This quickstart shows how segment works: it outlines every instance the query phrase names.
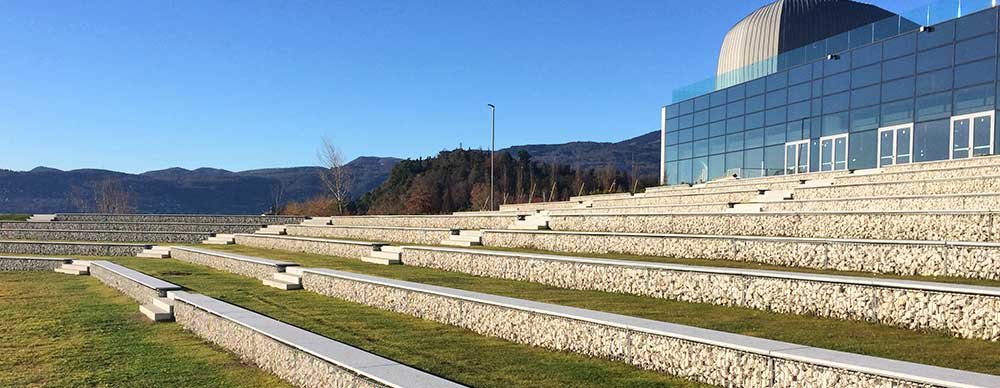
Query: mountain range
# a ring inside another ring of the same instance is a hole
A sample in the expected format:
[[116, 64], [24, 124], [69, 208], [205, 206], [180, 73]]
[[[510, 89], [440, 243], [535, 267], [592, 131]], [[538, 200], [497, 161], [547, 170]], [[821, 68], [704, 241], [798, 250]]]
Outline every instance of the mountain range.
[[[183, 169], [178, 167], [135, 174], [95, 169], [81, 169], [66, 171], [40, 166], [29, 171], [0, 170], [0, 213], [49, 213], [87, 211], [77, 204], [92, 200], [97, 183], [109, 179], [117, 181], [131, 194], [133, 204], [139, 213], [252, 214], [265, 212], [276, 199], [281, 203], [306, 200], [323, 193], [323, 186], [320, 177], [321, 166], [260, 169], [236, 172], [213, 168]], [[631, 171], [633, 163], [641, 175], [655, 174], [658, 170], [659, 156], [659, 131], [655, 131], [617, 143], [597, 142], [574, 142], [559, 144], [515, 146], [498, 151], [516, 154], [521, 150], [528, 151], [533, 160], [568, 165], [575, 168], [591, 169], [612, 165], [623, 171]], [[366, 157], [357, 158], [345, 165], [351, 180], [349, 196], [357, 198], [382, 184], [401, 159], [389, 157]]]

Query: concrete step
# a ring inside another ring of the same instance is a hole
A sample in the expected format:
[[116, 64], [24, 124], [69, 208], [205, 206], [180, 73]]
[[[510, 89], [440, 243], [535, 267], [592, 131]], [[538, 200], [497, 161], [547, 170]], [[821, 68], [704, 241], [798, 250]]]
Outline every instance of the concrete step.
[[73, 263], [75, 264], [63, 264], [60, 268], [66, 269], [87, 272], [89, 271], [89, 267], [90, 266]]
[[726, 212], [731, 213], [754, 213], [763, 211], [765, 205], [762, 203], [738, 203], [734, 204], [732, 208], [726, 209]]
[[478, 243], [481, 242], [481, 235], [474, 236], [468, 235], [451, 235], [448, 240], [457, 241], [465, 241], [474, 242]]
[[396, 252], [386, 251], [373, 251], [369, 252], [369, 257], [385, 259], [394, 260], [400, 260], [401, 256], [400, 252]]
[[330, 217], [316, 217], [305, 220], [300, 225], [313, 225], [322, 226], [331, 224], [332, 218]]
[[303, 276], [304, 267], [296, 266], [290, 266], [292, 267], [287, 267], [285, 268], [286, 274], [294, 275], [299, 277]]
[[775, 201], [792, 200], [794, 191], [792, 190], [767, 190], [760, 194], [751, 202], [766, 202]]
[[257, 234], [270, 235], [286, 235], [287, 233], [285, 225], [269, 225], [254, 232]]
[[202, 242], [202, 244], [215, 245], [230, 245], [234, 244], [234, 242], [230, 240], [216, 240], [210, 239]]
[[203, 244], [226, 245], [230, 245], [235, 243], [235, 236], [231, 234], [218, 234], [202, 242]]
[[829, 186], [834, 184], [834, 179], [830, 178], [831, 179], [813, 179], [802, 182], [799, 186], [805, 188], [812, 187], [816, 187]]
[[35, 214], [28, 218], [26, 222], [51, 222], [55, 220], [56, 216], [55, 214]]
[[401, 260], [397, 258], [397, 259], [380, 258], [378, 257], [365, 256], [360, 259], [364, 262], [373, 264], [386, 265], [396, 265], [401, 264]]
[[301, 285], [301, 277], [302, 276], [288, 273], [282, 273], [274, 273], [272, 276], [273, 279], [287, 283], [297, 284]]
[[482, 231], [478, 230], [460, 230], [459, 233], [460, 236], [472, 236], [481, 238], [483, 234]]
[[161, 322], [173, 320], [173, 315], [170, 311], [152, 303], [149, 304], [141, 305], [139, 307], [140, 312], [150, 320], [154, 322]]
[[296, 290], [302, 288], [301, 284], [285, 282], [280, 280], [272, 279], [264, 279], [263, 284], [271, 287], [280, 289], [285, 290]]
[[72, 269], [60, 267], [61, 268], [57, 268], [53, 271], [60, 273], [79, 276], [80, 275], [89, 275], [89, 269], [84, 270]]
[[162, 310], [173, 314], [173, 300], [166, 298], [156, 298], [151, 301], [152, 305]]
[[170, 258], [170, 247], [166, 246], [153, 246], [152, 248], [146, 249], [139, 253], [136, 257], [149, 258]]
[[91, 261], [85, 260], [72, 260], [72, 264], [80, 265], [89, 267], [92, 263]]
[[518, 221], [508, 227], [508, 229], [519, 230], [544, 230], [548, 229], [547, 225], [543, 225], [530, 223], [526, 223]]
[[388, 245], [384, 246], [381, 246], [380, 248], [382, 252], [388, 252], [400, 254], [402, 253], [402, 247], [398, 246], [393, 246]]
[[478, 246], [482, 244], [479, 242], [463, 241], [453, 240], [446, 240], [440, 241], [442, 245], [462, 247]]

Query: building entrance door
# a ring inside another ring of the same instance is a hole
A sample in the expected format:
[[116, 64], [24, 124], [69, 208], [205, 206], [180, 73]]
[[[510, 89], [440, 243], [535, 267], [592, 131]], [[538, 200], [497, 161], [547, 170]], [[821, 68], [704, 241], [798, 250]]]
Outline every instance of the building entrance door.
[[898, 164], [906, 164], [911, 162], [913, 145], [912, 124], [907, 124], [898, 126], [881, 128], [878, 133], [878, 167], [888, 166]]
[[785, 143], [785, 174], [788, 175], [802, 173], [807, 173], [809, 170], [809, 151], [809, 139], [799, 141]]
[[960, 159], [978, 156], [989, 155], [993, 153], [993, 131], [994, 111], [984, 112], [953, 117], [951, 123], [951, 140], [950, 159]]
[[820, 138], [820, 171], [847, 170], [848, 143], [848, 134], [841, 134]]

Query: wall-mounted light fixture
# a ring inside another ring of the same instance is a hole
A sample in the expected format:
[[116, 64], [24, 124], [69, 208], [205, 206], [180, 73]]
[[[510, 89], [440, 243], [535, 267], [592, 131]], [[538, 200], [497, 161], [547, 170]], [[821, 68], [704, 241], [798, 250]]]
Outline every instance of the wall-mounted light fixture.
[[934, 27], [932, 26], [922, 26], [919, 28], [919, 32], [932, 32], [934, 31]]
[[836, 54], [828, 54], [826, 58], [828, 60], [839, 60], [840, 58], [840, 56]]

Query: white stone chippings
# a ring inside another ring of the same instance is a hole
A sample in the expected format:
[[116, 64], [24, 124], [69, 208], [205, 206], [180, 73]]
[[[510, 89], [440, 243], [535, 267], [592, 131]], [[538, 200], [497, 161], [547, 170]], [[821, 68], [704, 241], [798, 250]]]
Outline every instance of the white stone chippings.
[[911, 211], [932, 210], [1000, 210], [1000, 195], [990, 194], [986, 195], [954, 195], [933, 197], [929, 196], [917, 196], [888, 198], [884, 197], [840, 198], [825, 200], [802, 200], [775, 202], [769, 202], [765, 204], [765, 209], [770, 212], [805, 211], [896, 211], [907, 210]]
[[1000, 341], [1000, 297], [904, 289], [732, 274], [720, 274], [553, 260], [514, 256], [501, 256], [468, 252], [408, 248], [404, 252], [404, 264], [481, 276], [533, 282], [563, 288], [601, 291], [644, 296], [688, 302], [744, 307], [768, 311], [866, 321], [912, 329], [926, 329], [944, 331], [960, 337]]
[[63, 230], [98, 231], [156, 232], [190, 232], [213, 233], [251, 233], [260, 228], [261, 224], [217, 224], [195, 223], [164, 223], [142, 222], [61, 222], [0, 222], [0, 229]]
[[229, 224], [256, 224], [267, 225], [300, 223], [305, 220], [305, 216], [290, 216], [274, 215], [270, 216], [248, 215], [194, 215], [172, 214], [97, 214], [75, 213], [63, 213], [57, 215], [58, 221], [99, 222], [152, 222], [175, 223], [206, 223]]
[[517, 218], [513, 215], [482, 215], [478, 216], [460, 215], [394, 215], [390, 216], [340, 216], [332, 217], [332, 226], [374, 226], [397, 227], [438, 228], [461, 229], [480, 229], [503, 228], [510, 224]]
[[651, 233], [819, 238], [907, 240], [968, 241], [992, 242], [1000, 241], [1000, 236], [995, 233], [994, 217], [993, 213], [780, 213], [716, 214], [680, 214], [570, 215], [550, 215], [549, 228], [553, 230], [631, 233]]
[[8, 241], [0, 241], [0, 252], [12, 254], [53, 255], [94, 256], [135, 256], [146, 248], [141, 245], [90, 244], [82, 244], [70, 242], [61, 243], [57, 242]]
[[206, 266], [213, 268], [230, 272], [245, 276], [252, 277], [262, 280], [271, 279], [273, 275], [277, 270], [277, 266], [249, 262], [240, 260], [226, 258], [224, 257], [179, 249], [173, 249], [171, 252], [171, 258]]
[[0, 272], [29, 271], [52, 271], [57, 268], [61, 267], [65, 260], [38, 259], [26, 258], [10, 258], [0, 257]]
[[175, 320], [186, 329], [236, 354], [242, 359], [255, 365], [297, 386], [322, 388], [327, 387], [388, 387], [341, 368], [225, 319], [201, 310], [182, 302], [177, 302], [174, 308]]
[[131, 280], [116, 273], [95, 265], [90, 265], [89, 270], [90, 276], [136, 300], [141, 304], [146, 304], [151, 303], [155, 299], [161, 297], [159, 291], [142, 285]]
[[593, 200], [594, 206], [637, 206], [675, 204], [699, 204], [717, 202], [725, 203], [732, 202], [746, 202], [751, 200], [757, 196], [757, 190], [744, 190], [733, 192], [721, 192], [700, 194], [700, 193], [685, 194], [679, 193], [672, 193], [669, 195], [654, 195], [639, 197], [603, 200]]
[[438, 244], [443, 240], [449, 239], [450, 230], [428, 229], [398, 229], [379, 227], [353, 227], [319, 226], [289, 225], [286, 230], [287, 234], [293, 236], [315, 237], [320, 238], [341, 238], [374, 241], [420, 244]]
[[858, 373], [820, 366], [784, 360], [774, 360], [775, 382], [769, 387], [780, 388], [819, 387], [826, 388], [934, 388], [934, 385], [916, 383], [885, 377]]
[[889, 182], [873, 184], [841, 185], [796, 189], [795, 194], [795, 199], [811, 199], [857, 197], [872, 197], [906, 195], [919, 195], [965, 193], [1000, 192], [1000, 180], [995, 177], [978, 177], [976, 178], [967, 178]]
[[865, 243], [822, 241], [791, 241], [748, 239], [702, 238], [687, 238], [606, 234], [536, 233], [485, 231], [482, 237], [483, 245], [496, 247], [532, 249], [560, 252], [596, 254], [615, 254], [700, 259], [741, 261], [795, 267], [908, 275], [965, 277], [995, 280], [1000, 279], [1000, 251], [999, 247], [913, 244]]
[[161, 232], [139, 231], [95, 231], [73, 230], [53, 230], [31, 229], [26, 230], [6, 229], [0, 229], [0, 239], [48, 241], [94, 241], [124, 243], [149, 242], [184, 243], [194, 243], [202, 241], [210, 237], [212, 233], [206, 232]]
[[344, 243], [338, 243], [330, 241], [318, 242], [320, 241], [309, 241], [248, 235], [235, 235], [236, 244], [265, 249], [272, 249], [314, 254], [350, 258], [360, 258], [368, 254], [372, 250], [370, 245]]
[[880, 183], [935, 179], [963, 178], [989, 176], [996, 176], [1000, 175], [1000, 165], [990, 165], [980, 166], [973, 168], [952, 168], [934, 169], [922, 171], [910, 171], [903, 173], [889, 173], [865, 175], [845, 175], [837, 178], [838, 184]]

